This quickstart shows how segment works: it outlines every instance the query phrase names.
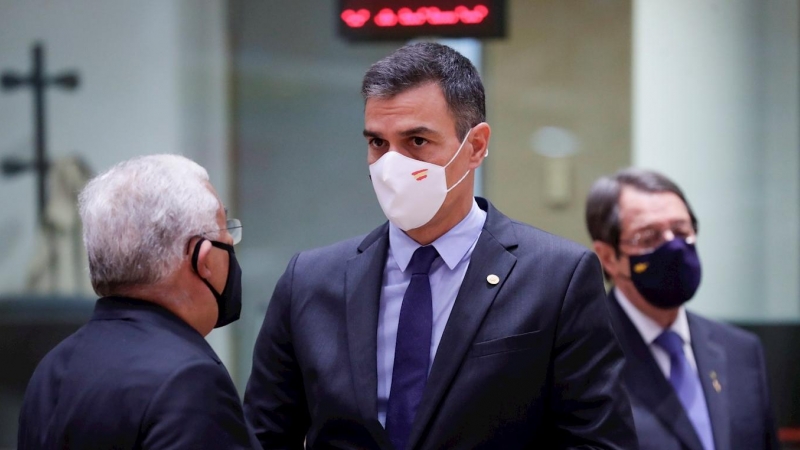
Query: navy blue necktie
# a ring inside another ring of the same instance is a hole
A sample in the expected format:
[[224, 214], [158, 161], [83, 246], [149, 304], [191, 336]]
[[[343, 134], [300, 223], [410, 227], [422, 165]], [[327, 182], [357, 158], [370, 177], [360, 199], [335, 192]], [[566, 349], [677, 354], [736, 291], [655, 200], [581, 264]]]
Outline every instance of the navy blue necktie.
[[429, 277], [430, 268], [438, 253], [433, 246], [424, 246], [417, 249], [413, 255], [407, 269], [411, 271], [411, 280], [404, 295], [399, 318], [390, 394], [387, 407], [386, 429], [390, 439], [396, 450], [405, 449], [417, 409], [420, 403], [426, 382], [430, 363], [430, 349], [432, 333], [432, 298]]
[[713, 434], [706, 402], [699, 377], [692, 368], [684, 353], [683, 346], [684, 342], [678, 334], [671, 330], [666, 330], [655, 339], [654, 343], [664, 349], [670, 357], [670, 373], [669, 380], [695, 429], [705, 450], [714, 450]]

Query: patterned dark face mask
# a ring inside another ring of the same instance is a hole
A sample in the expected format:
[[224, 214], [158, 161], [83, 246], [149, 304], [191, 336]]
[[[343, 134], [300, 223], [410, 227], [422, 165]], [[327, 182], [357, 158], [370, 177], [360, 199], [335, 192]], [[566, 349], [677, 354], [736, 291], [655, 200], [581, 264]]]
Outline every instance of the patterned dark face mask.
[[631, 279], [634, 285], [642, 296], [653, 306], [663, 309], [672, 309], [680, 306], [693, 297], [699, 286], [701, 279], [701, 264], [694, 243], [690, 243], [681, 238], [676, 238], [663, 244], [650, 254], [629, 256]]

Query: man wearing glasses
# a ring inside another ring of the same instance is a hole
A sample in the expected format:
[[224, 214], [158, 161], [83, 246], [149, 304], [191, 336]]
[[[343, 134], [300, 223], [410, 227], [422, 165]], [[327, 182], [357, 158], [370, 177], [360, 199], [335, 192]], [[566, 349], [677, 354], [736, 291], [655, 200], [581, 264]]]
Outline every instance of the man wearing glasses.
[[608, 302], [613, 326], [627, 359], [623, 380], [629, 393], [641, 449], [682, 450], [772, 449], [778, 448], [767, 385], [763, 353], [759, 340], [750, 333], [688, 313], [682, 305], [693, 297], [701, 278], [701, 266], [695, 246], [697, 235], [697, 219], [679, 187], [660, 173], [635, 169], [627, 169], [595, 182], [589, 194], [586, 209], [587, 224], [593, 243], [607, 276], [613, 283]]
[[241, 222], [228, 218], [204, 168], [183, 157], [175, 155], [154, 155], [124, 161], [90, 181], [78, 198], [92, 285], [100, 297], [89, 322], [46, 355], [29, 381], [20, 416], [18, 449], [84, 449], [187, 448], [241, 449], [253, 447], [235, 387], [223, 364], [204, 338], [211, 330], [237, 320], [241, 309], [241, 272], [232, 247], [241, 240]]

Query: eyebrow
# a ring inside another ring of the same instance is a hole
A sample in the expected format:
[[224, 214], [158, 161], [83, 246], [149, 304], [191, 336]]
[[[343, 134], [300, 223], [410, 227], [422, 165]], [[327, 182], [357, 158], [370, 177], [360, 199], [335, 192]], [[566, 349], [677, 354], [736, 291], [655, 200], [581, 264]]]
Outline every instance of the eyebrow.
[[428, 128], [424, 126], [421, 126], [400, 132], [401, 135], [405, 137], [413, 136], [421, 134], [426, 134], [440, 136], [440, 133], [434, 130]]
[[[656, 230], [661, 227], [655, 224], [649, 224], [647, 225], [638, 227], [629, 231], [634, 233], [652, 229]], [[682, 225], [687, 225], [691, 226], [692, 224], [690, 219], [677, 219], [669, 221], [669, 226]]]
[[[427, 127], [423, 126], [420, 126], [399, 132], [400, 136], [407, 137], [423, 134], [433, 135], [439, 137], [441, 136], [441, 133]], [[377, 132], [365, 129], [363, 132], [364, 137], [373, 137], [382, 139], [382, 135]]]

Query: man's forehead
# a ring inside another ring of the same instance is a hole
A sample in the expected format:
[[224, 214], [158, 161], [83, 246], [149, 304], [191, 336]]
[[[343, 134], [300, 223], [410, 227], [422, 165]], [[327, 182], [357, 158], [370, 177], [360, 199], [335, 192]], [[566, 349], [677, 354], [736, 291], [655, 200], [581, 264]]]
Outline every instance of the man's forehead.
[[365, 115], [380, 114], [427, 113], [437, 114], [447, 108], [447, 102], [439, 86], [434, 84], [425, 84], [416, 86], [390, 96], [378, 96], [368, 98], [365, 103]]
[[432, 114], [428, 111], [423, 110], [407, 113], [397, 110], [391, 113], [384, 114], [380, 112], [373, 114], [365, 114], [365, 127], [363, 133], [365, 137], [376, 137], [386, 139], [390, 137], [410, 137], [414, 136], [445, 137], [451, 133], [456, 134], [456, 124], [450, 113], [442, 114]]
[[619, 205], [621, 222], [624, 229], [640, 228], [660, 224], [690, 219], [687, 207], [677, 194], [670, 192], [647, 192], [628, 187], [623, 187], [620, 197]]
[[432, 135], [438, 136], [442, 134], [441, 132], [425, 124], [415, 125], [412, 124], [405, 127], [400, 126], [394, 127], [389, 130], [365, 128], [363, 133], [365, 137], [372, 137], [385, 138], [387, 134], [394, 134], [404, 137]]
[[227, 219], [227, 208], [226, 208], [220, 203], [216, 216], [217, 222], [223, 225], [226, 223]]

